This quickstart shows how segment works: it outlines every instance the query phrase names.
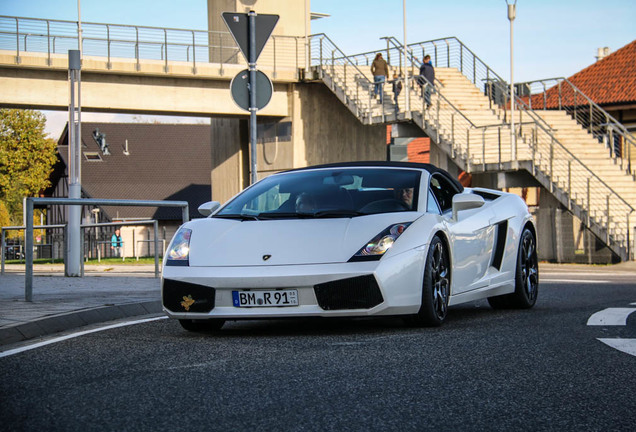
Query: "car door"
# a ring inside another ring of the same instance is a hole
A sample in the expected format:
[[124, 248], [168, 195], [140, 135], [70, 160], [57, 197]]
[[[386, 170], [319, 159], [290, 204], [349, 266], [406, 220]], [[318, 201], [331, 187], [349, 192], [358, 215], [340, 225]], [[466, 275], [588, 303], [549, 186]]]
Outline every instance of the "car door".
[[448, 228], [451, 251], [452, 269], [451, 279], [453, 295], [489, 285], [486, 275], [491, 260], [495, 229], [490, 225], [490, 220], [494, 215], [489, 208], [481, 208], [459, 212], [457, 219], [453, 219], [452, 210], [452, 197], [458, 192], [454, 185], [443, 177], [432, 175], [430, 183], [430, 195], [433, 195], [446, 222]]

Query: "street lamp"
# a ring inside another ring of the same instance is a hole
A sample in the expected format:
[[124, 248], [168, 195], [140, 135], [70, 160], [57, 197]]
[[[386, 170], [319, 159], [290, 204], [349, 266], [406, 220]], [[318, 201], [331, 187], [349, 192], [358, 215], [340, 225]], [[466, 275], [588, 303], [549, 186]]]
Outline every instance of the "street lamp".
[[508, 14], [508, 18], [510, 22], [510, 118], [511, 150], [511, 159], [516, 161], [516, 142], [514, 120], [515, 97], [514, 88], [514, 81], [513, 74], [514, 70], [513, 61], [513, 23], [516, 16], [516, 0], [512, 2], [506, 0]]
[[403, 0], [403, 53], [404, 69], [403, 67], [404, 75], [405, 103], [405, 114], [407, 119], [410, 118], [410, 100], [409, 77], [407, 67], [408, 67], [407, 54], [407, 23], [406, 4], [406, 0]]

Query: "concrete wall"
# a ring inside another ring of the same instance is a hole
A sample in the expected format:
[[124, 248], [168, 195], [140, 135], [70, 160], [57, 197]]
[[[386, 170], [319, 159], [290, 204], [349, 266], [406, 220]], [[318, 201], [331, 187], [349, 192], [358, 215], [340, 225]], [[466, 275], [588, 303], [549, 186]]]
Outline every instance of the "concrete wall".
[[[259, 143], [257, 147], [258, 157], [258, 177], [262, 178], [272, 173], [283, 170], [325, 163], [370, 160], [386, 160], [386, 125], [365, 126], [321, 83], [300, 83], [288, 86], [288, 99], [290, 116], [286, 118], [262, 117], [258, 121], [288, 120], [292, 122], [292, 136], [290, 141]], [[212, 120], [212, 199], [223, 202], [249, 185], [250, 171], [248, 123], [247, 116], [241, 118], [217, 118]]]
[[244, 118], [212, 118], [211, 123], [211, 139], [212, 167], [211, 178], [212, 200], [225, 202], [248, 184], [249, 172], [246, 166], [249, 140], [248, 127], [248, 120]]
[[[161, 69], [144, 72], [129, 72], [123, 66], [109, 70], [102, 64], [97, 65], [86, 59], [83, 63], [81, 96], [82, 110], [87, 111], [131, 113], [139, 114], [144, 113], [170, 115], [185, 115], [204, 116], [212, 114], [243, 115], [247, 113], [234, 103], [229, 90], [234, 71], [226, 65], [225, 75], [221, 76], [216, 69], [210, 69], [206, 75], [201, 67], [196, 75], [182, 75], [173, 69], [167, 73]], [[9, 58], [0, 54], [0, 106], [24, 108], [68, 110], [70, 86], [66, 66], [59, 66], [43, 68], [24, 65], [30, 61], [34, 66], [38, 58], [23, 56], [23, 69], [2, 62]], [[287, 82], [274, 82], [274, 91], [270, 103], [261, 111], [261, 115], [288, 116]], [[236, 72], [245, 67], [236, 65]], [[282, 73], [277, 75], [282, 79]], [[291, 74], [287, 79], [293, 79]]]
[[295, 157], [296, 167], [335, 162], [373, 160], [386, 160], [386, 125], [363, 125], [336, 97], [324, 84], [301, 84], [296, 86], [296, 92], [294, 96], [298, 98], [296, 103], [300, 104], [300, 112], [293, 110], [294, 114], [298, 114], [299, 118], [294, 118], [295, 125], [299, 123], [303, 128], [302, 135], [305, 145]]

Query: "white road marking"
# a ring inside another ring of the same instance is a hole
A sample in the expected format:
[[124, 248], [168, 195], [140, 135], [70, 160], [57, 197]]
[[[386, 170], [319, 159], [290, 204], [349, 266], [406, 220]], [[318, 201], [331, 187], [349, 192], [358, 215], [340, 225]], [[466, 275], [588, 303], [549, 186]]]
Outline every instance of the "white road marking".
[[51, 344], [78, 337], [88, 334], [102, 331], [117, 328], [169, 318], [166, 316], [159, 316], [161, 317], [156, 317], [138, 320], [127, 321], [88, 330], [81, 331], [39, 342], [25, 346], [2, 352], [0, 352], [0, 358], [5, 357]]
[[636, 339], [622, 339], [618, 338], [614, 339], [610, 338], [598, 338], [598, 340], [611, 347], [618, 350], [636, 357]]
[[622, 326], [626, 325], [628, 316], [636, 310], [636, 308], [607, 308], [607, 309], [594, 313], [587, 321], [587, 326], [616, 326], [620, 325]]
[[574, 279], [553, 279], [541, 277], [539, 282], [552, 283], [572, 283], [599, 284], [605, 284], [610, 283], [610, 281], [604, 280], [580, 280]]
[[601, 276], [605, 275], [620, 276], [631, 276], [635, 273], [625, 273], [613, 272], [609, 270], [601, 270], [593, 272], [583, 272], [561, 271], [553, 271], [555, 270], [549, 271], [544, 270], [539, 272], [542, 275], [559, 275], [564, 276], [562, 275], [573, 276]]

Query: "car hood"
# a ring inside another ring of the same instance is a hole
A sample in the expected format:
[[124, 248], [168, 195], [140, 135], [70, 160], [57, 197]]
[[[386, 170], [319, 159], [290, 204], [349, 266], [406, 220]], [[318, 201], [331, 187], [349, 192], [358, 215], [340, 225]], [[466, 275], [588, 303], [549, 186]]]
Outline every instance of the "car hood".
[[286, 219], [282, 220], [242, 221], [214, 218], [203, 219], [190, 222], [186, 227], [193, 230], [191, 238], [189, 263], [190, 267], [203, 266], [263, 266], [338, 263], [346, 262], [371, 239], [392, 224], [413, 221], [419, 215], [415, 212], [372, 215], [352, 218], [322, 219]]

